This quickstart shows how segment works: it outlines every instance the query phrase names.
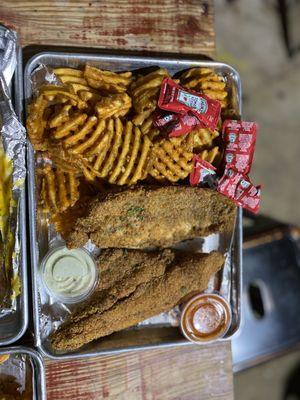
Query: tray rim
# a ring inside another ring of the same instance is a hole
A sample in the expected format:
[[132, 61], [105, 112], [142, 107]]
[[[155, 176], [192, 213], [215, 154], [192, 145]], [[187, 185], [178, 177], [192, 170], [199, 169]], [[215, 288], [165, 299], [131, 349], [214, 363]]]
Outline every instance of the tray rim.
[[[19, 274], [21, 279], [21, 283], [20, 306], [18, 312], [21, 314], [22, 320], [18, 330], [14, 330], [6, 339], [0, 339], [0, 346], [7, 346], [12, 344], [19, 340], [24, 334], [28, 326], [29, 318], [28, 293], [28, 275], [27, 270], [28, 266], [27, 261], [27, 223], [26, 219], [27, 215], [27, 201], [26, 203], [27, 196], [26, 194], [27, 182], [26, 178], [20, 199], [20, 209], [19, 213], [20, 229], [20, 243], [21, 247], [20, 254], [20, 267]], [[13, 83], [16, 94], [18, 89], [19, 95], [14, 98], [13, 104], [18, 120], [22, 122], [19, 103], [17, 99], [24, 95], [23, 88], [21, 70], [22, 72], [22, 52], [19, 48], [17, 56], [17, 66], [13, 78]], [[0, 329], [1, 327], [1, 318], [0, 320]]]
[[5, 354], [18, 354], [20, 353], [28, 355], [32, 358], [35, 365], [37, 375], [35, 378], [35, 383], [37, 395], [36, 400], [46, 400], [46, 389], [45, 368], [44, 363], [42, 358], [38, 351], [26, 346], [11, 346], [5, 347], [0, 348], [0, 355]]
[[[119, 55], [116, 53], [88, 53], [67, 52], [63, 51], [43, 51], [34, 55], [27, 61], [24, 69], [23, 78], [24, 85], [23, 98], [26, 101], [27, 96], [26, 83], [33, 69], [32, 65], [37, 64], [41, 58], [51, 56], [59, 58], [63, 61], [69, 57], [76, 58], [83, 61], [90, 60], [108, 61], [133, 62], [151, 62], [153, 65], [161, 63], [168, 63], [177, 66], [189, 64], [191, 66], [200, 66], [225, 68], [233, 73], [237, 82], [239, 109], [240, 115], [242, 111], [242, 98], [241, 81], [239, 73], [232, 67], [226, 63], [210, 60], [200, 60], [185, 58], [180, 55], [163, 57], [147, 55]], [[45, 356], [53, 360], [86, 358], [104, 355], [108, 355], [119, 354], [127, 352], [158, 348], [162, 348], [193, 345], [194, 344], [183, 338], [178, 341], [155, 344], [133, 345], [124, 348], [106, 349], [101, 349], [84, 353], [72, 353], [58, 354], [54, 355], [43, 346], [39, 332], [39, 312], [38, 289], [37, 275], [36, 271], [38, 266], [36, 243], [37, 232], [36, 231], [36, 223], [29, 223], [30, 233], [31, 273], [32, 274], [34, 333], [35, 344], [39, 351]], [[217, 341], [227, 341], [237, 334], [239, 330], [241, 322], [241, 313], [242, 263], [242, 210], [239, 206], [237, 213], [237, 221], [234, 234], [236, 237], [234, 242], [239, 244], [236, 250], [235, 260], [238, 260], [237, 266], [238, 272], [237, 286], [238, 308], [238, 317], [235, 329], [232, 332], [229, 337], [222, 338]], [[30, 221], [36, 222], [35, 211], [34, 174], [30, 174], [28, 169], [28, 205]], [[34, 165], [34, 151], [28, 139], [27, 153], [28, 161], [28, 165]]]

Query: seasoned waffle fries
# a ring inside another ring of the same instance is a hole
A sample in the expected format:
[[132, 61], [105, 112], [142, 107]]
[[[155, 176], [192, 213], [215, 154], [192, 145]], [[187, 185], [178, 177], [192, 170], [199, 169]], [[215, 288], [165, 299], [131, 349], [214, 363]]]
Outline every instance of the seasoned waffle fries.
[[[47, 138], [49, 128], [53, 128], [68, 120], [70, 111], [72, 107], [77, 107], [79, 112], [88, 105], [75, 94], [71, 93], [68, 89], [55, 86], [45, 86], [40, 89], [40, 94], [34, 102], [29, 107], [29, 115], [27, 119], [27, 129], [29, 137], [34, 148], [42, 151], [46, 150], [48, 146]], [[57, 106], [62, 107], [49, 124], [49, 115], [53, 111], [49, 108]]]
[[179, 137], [175, 138], [164, 139], [154, 144], [151, 152], [152, 162], [152, 167], [150, 171], [150, 175], [157, 180], [168, 180], [171, 182], [176, 182], [181, 179], [185, 179], [193, 169], [192, 161], [193, 155], [192, 150], [193, 144], [191, 135], [186, 138]]
[[41, 178], [41, 193], [40, 200], [43, 210], [48, 212], [57, 213], [63, 212], [74, 205], [79, 198], [79, 181], [75, 174], [60, 171], [49, 165], [48, 165], [38, 170], [38, 174]]
[[106, 125], [106, 133], [102, 137], [98, 144], [94, 149], [89, 151], [93, 169], [96, 171], [99, 177], [106, 179], [111, 183], [119, 185], [130, 185], [134, 184], [138, 181], [143, 179], [147, 176], [150, 160], [149, 156], [152, 144], [150, 140], [146, 135], [142, 136], [141, 131], [128, 120], [124, 126], [119, 118], [115, 119], [109, 119]]
[[222, 108], [226, 108], [228, 101], [227, 102], [228, 93], [226, 89], [226, 83], [223, 78], [215, 73], [212, 69], [208, 68], [192, 68], [187, 71], [181, 75], [180, 79], [180, 83], [185, 87], [205, 94], [213, 99], [218, 100], [221, 104]]
[[133, 102], [133, 106], [136, 112], [136, 114], [133, 119], [133, 123], [137, 126], [141, 126], [152, 114], [156, 107], [161, 85], [163, 79], [170, 75], [166, 69], [160, 68], [160, 69], [139, 78], [134, 82], [132, 83], [130, 88], [132, 96]]
[[113, 116], [116, 117], [122, 117], [126, 115], [129, 111], [132, 105], [131, 98], [125, 92], [120, 94], [116, 94], [109, 97], [104, 97], [96, 104], [95, 108], [97, 112], [99, 118], [105, 119]]
[[189, 134], [193, 136], [193, 149], [198, 149], [204, 146], [212, 146], [213, 140], [220, 135], [218, 131], [212, 131], [206, 128], [197, 128], [194, 130]]
[[92, 66], [86, 65], [84, 70], [83, 75], [89, 85], [93, 88], [106, 92], [110, 94], [115, 93], [122, 93], [126, 91], [131, 82], [132, 73], [130, 72], [118, 73], [110, 71], [105, 71]]
[[220, 160], [221, 154], [220, 150], [218, 146], [216, 146], [210, 149], [206, 149], [199, 153], [199, 157], [204, 160], [214, 165], [218, 165], [218, 164]]

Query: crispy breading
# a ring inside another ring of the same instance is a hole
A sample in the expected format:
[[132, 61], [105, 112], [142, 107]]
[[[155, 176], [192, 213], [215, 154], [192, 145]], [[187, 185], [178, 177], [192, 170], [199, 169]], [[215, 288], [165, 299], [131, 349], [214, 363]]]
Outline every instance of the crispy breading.
[[[162, 252], [154, 252], [148, 253], [135, 250], [121, 250], [111, 249], [103, 252], [100, 256], [98, 264], [100, 269], [103, 268], [103, 282], [99, 284], [91, 300], [87, 302], [60, 327], [50, 338], [52, 345], [56, 350], [65, 351], [74, 350], [94, 340], [134, 325], [150, 317], [169, 310], [174, 306], [178, 304], [190, 293], [204, 290], [207, 286], [210, 276], [219, 270], [223, 264], [225, 258], [219, 253], [215, 252], [208, 254], [192, 254], [178, 253], [169, 249]], [[126, 264], [126, 271], [122, 270]], [[111, 282], [108, 277], [112, 277]]]
[[85, 244], [89, 239], [100, 248], [120, 247], [130, 248], [167, 247], [183, 240], [191, 239], [198, 236], [205, 236], [212, 233], [232, 231], [235, 219], [236, 207], [231, 201], [214, 190], [183, 186], [169, 186], [167, 187], [140, 187], [133, 190], [128, 189], [118, 193], [109, 194], [104, 198], [100, 196], [94, 199], [90, 204], [87, 217], [78, 219], [70, 236], [66, 238], [69, 247], [79, 247]]

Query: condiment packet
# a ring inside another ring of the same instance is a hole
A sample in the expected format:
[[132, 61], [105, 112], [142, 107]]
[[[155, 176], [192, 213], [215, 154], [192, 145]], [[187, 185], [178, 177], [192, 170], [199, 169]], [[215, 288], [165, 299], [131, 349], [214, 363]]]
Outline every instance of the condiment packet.
[[261, 194], [261, 186], [254, 186], [249, 179], [248, 176], [241, 173], [231, 168], [226, 168], [224, 174], [218, 182], [217, 191], [232, 200], [238, 205], [251, 212], [256, 214], [259, 210]]
[[210, 187], [214, 186], [214, 181], [216, 177], [216, 172], [215, 174], [216, 169], [213, 165], [208, 162], [204, 160], [200, 159], [198, 155], [194, 155], [193, 158], [193, 169], [189, 177], [190, 185], [192, 186], [196, 186], [200, 184], [205, 184], [207, 183]]
[[169, 137], [175, 137], [187, 134], [192, 131], [195, 127], [199, 126], [203, 126], [197, 118], [190, 112], [183, 115], [179, 114], [171, 113], [158, 112], [155, 113], [153, 120], [154, 125], [159, 129], [167, 133]]
[[221, 106], [220, 101], [214, 100], [203, 94], [200, 94], [194, 91], [185, 89], [169, 78], [165, 78], [162, 83], [158, 104], [159, 108], [164, 110], [181, 114], [185, 114], [190, 111], [204, 126], [214, 131], [216, 129], [221, 110]]
[[255, 147], [257, 130], [257, 124], [254, 122], [250, 122], [234, 120], [226, 120], [223, 124], [222, 135], [225, 146], [224, 156], [225, 168], [232, 168], [241, 173], [247, 175], [250, 171], [252, 164]]
[[168, 113], [158, 109], [154, 112], [153, 117], [153, 123], [157, 128], [161, 130], [163, 129], [171, 123], [177, 122], [179, 119], [179, 115], [174, 113]]

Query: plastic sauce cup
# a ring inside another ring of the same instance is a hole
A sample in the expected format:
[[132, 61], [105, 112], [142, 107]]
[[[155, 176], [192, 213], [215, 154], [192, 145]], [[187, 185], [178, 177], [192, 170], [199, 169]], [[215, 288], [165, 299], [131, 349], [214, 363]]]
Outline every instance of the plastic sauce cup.
[[207, 343], [212, 342], [224, 336], [230, 327], [232, 316], [230, 307], [227, 301], [221, 296], [217, 294], [210, 294], [202, 293], [191, 298], [185, 305], [182, 311], [181, 318], [181, 329], [184, 336], [189, 340], [195, 343]]
[[69, 249], [64, 246], [60, 246], [50, 250], [43, 259], [41, 265], [41, 276], [45, 287], [49, 294], [63, 303], [76, 303], [82, 301], [90, 295], [94, 289], [98, 280], [98, 271], [93, 258], [84, 248], [73, 249]]

